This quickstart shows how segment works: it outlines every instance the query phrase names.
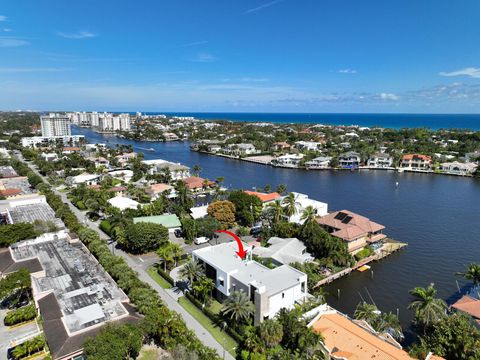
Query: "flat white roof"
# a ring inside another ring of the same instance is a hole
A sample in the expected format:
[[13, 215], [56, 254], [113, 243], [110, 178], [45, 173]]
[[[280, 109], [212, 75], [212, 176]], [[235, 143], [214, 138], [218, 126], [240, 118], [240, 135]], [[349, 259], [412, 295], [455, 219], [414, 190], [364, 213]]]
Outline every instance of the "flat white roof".
[[129, 208], [133, 209], [137, 209], [137, 207], [139, 204], [138, 202], [129, 198], [120, 196], [116, 196], [108, 200], [108, 201], [112, 206], [117, 208], [121, 210], [124, 210]]

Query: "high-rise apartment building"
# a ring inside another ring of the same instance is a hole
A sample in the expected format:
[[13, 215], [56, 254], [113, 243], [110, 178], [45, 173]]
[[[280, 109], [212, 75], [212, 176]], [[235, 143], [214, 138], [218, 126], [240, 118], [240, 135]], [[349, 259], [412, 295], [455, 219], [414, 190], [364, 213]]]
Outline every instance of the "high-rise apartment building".
[[71, 136], [71, 119], [64, 115], [53, 113], [48, 114], [50, 115], [41, 116], [41, 128], [43, 137], [66, 136]]

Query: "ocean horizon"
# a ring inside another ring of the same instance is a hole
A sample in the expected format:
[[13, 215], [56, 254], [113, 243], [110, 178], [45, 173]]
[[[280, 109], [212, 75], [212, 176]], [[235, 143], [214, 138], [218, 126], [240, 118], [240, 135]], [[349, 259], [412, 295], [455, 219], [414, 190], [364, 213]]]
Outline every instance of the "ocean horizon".
[[455, 129], [480, 130], [480, 114], [430, 114], [370, 113], [280, 113], [246, 112], [143, 112], [147, 115], [156, 115], [163, 114], [173, 116], [189, 116], [205, 120], [224, 120], [246, 122], [265, 122], [283, 124], [293, 123], [302, 124], [318, 124], [342, 126], [348, 126], [352, 125], [366, 127], [379, 127], [396, 129], [407, 128], [427, 128], [432, 130], [447, 129]]

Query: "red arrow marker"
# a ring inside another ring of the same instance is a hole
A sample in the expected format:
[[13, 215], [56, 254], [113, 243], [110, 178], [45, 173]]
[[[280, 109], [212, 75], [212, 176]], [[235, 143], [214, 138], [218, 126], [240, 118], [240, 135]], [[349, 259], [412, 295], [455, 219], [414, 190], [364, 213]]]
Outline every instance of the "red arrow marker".
[[218, 230], [215, 232], [224, 233], [225, 233], [233, 237], [236, 241], [240, 250], [235, 253], [243, 260], [244, 259], [247, 253], [244, 249], [243, 246], [243, 244], [239, 237], [235, 234], [227, 230]]

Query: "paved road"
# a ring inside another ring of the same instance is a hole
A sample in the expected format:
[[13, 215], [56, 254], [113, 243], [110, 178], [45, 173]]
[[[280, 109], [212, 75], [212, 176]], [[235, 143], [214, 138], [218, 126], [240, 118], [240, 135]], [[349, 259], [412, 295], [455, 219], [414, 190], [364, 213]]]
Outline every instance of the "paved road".
[[[215, 349], [220, 356], [230, 360], [234, 360], [234, 357], [224, 350], [223, 346], [192, 316], [177, 302], [175, 294], [169, 293], [155, 282], [147, 273], [145, 264], [140, 258], [130, 255], [119, 249], [115, 249], [112, 245], [108, 247], [117, 255], [122, 257], [127, 261], [128, 265], [138, 273], [140, 279], [148, 284], [157, 291], [159, 295], [168, 307], [182, 316], [188, 326], [205, 345]], [[85, 214], [73, 205], [67, 197], [65, 193], [60, 192], [54, 189], [54, 193], [60, 196], [63, 202], [67, 204], [81, 222], [84, 220], [85, 225], [97, 232], [102, 239], [108, 240], [110, 238], [98, 228], [98, 224], [86, 219]], [[31, 163], [29, 164], [33, 171], [46, 180]], [[24, 161], [20, 154], [19, 158]]]
[[39, 329], [36, 322], [30, 322], [26, 324], [16, 327], [6, 327], [3, 323], [4, 316], [9, 311], [5, 309], [0, 309], [0, 360], [7, 360], [7, 352], [10, 347], [15, 345], [23, 341], [40, 333]]

